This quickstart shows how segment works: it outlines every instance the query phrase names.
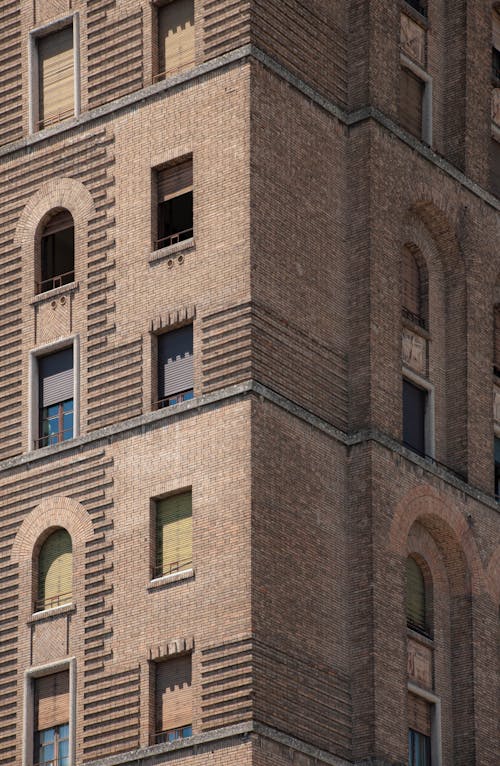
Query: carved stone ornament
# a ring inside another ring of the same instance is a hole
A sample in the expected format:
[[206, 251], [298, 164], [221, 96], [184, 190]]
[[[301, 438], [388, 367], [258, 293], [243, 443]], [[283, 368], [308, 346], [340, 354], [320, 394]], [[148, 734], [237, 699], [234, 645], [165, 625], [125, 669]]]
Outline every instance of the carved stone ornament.
[[492, 120], [496, 125], [500, 126], [500, 88], [494, 88], [492, 92]]
[[404, 14], [401, 14], [400, 44], [403, 52], [410, 58], [424, 68], [425, 64], [426, 31], [412, 19]]
[[413, 639], [408, 638], [408, 676], [409, 680], [424, 688], [431, 689], [433, 684], [432, 677], [432, 650], [426, 646]]
[[407, 328], [403, 328], [402, 337], [402, 360], [405, 365], [416, 372], [423, 375], [427, 375], [427, 341], [419, 335], [413, 332]]

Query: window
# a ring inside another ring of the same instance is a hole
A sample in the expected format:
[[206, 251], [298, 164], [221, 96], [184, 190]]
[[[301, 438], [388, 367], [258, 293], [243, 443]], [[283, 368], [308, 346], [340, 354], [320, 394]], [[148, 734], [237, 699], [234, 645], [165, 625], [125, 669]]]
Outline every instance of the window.
[[498, 377], [500, 377], [500, 305], [494, 307], [494, 374]]
[[174, 0], [158, 8], [158, 72], [157, 79], [162, 79], [168, 74], [172, 74], [188, 68], [194, 64], [195, 50], [194, 7], [194, 0]]
[[402, 274], [402, 308], [403, 314], [406, 318], [422, 327], [426, 326], [427, 302], [427, 273], [424, 265], [420, 265], [415, 254], [406, 246], [403, 251]]
[[190, 568], [192, 564], [192, 492], [187, 492], [181, 494], [170, 496], [164, 499], [156, 501], [156, 559], [153, 573], [154, 577], [160, 577]]
[[408, 627], [416, 630], [427, 635], [429, 634], [428, 611], [425, 582], [423, 571], [415, 559], [410, 555], [406, 562], [406, 614]]
[[491, 191], [495, 196], [500, 197], [500, 141], [499, 141], [492, 137], [490, 143], [490, 177]]
[[424, 16], [427, 16], [427, 0], [406, 0], [407, 4]]
[[75, 113], [75, 76], [73, 30], [72, 24], [37, 39], [38, 65], [38, 114], [37, 127], [40, 129], [70, 117]]
[[500, 81], [500, 11], [494, 8], [492, 16], [492, 78], [496, 86]]
[[39, 407], [39, 435], [35, 442], [35, 447], [44, 447], [73, 438], [74, 432], [74, 399], [73, 346], [38, 359]]
[[42, 766], [69, 766], [69, 671], [65, 670], [60, 672], [34, 679], [34, 744], [33, 763]]
[[193, 234], [193, 170], [192, 159], [190, 159], [157, 171], [158, 193], [158, 235], [156, 245], [157, 249], [169, 246], [192, 238]]
[[155, 680], [155, 733], [153, 739], [154, 743], [169, 742], [179, 738], [191, 736], [192, 732], [191, 664], [191, 655], [182, 655], [165, 661], [156, 663]]
[[193, 398], [193, 325], [188, 325], [158, 336], [158, 396], [157, 407], [161, 408], [173, 405], [185, 400]]
[[41, 293], [72, 282], [74, 278], [74, 223], [71, 215], [68, 211], [64, 210], [56, 213], [50, 218], [43, 231], [40, 246], [40, 279], [37, 285], [37, 292]]
[[64, 529], [56, 529], [45, 541], [42, 545], [38, 557], [38, 589], [37, 600], [35, 604], [35, 611], [41, 611], [72, 602], [72, 544], [70, 534]]
[[416, 695], [408, 693], [408, 740], [409, 758], [408, 762], [409, 766], [431, 766], [431, 704], [424, 699]]
[[422, 455], [426, 455], [426, 413], [428, 392], [422, 388], [403, 378], [403, 441], [406, 446]]
[[403, 65], [400, 72], [400, 119], [402, 127], [421, 140], [423, 136], [423, 108], [424, 102], [425, 82], [412, 71]]
[[497, 499], [500, 498], [500, 438], [495, 436], [494, 443], [494, 449], [495, 471], [495, 495]]

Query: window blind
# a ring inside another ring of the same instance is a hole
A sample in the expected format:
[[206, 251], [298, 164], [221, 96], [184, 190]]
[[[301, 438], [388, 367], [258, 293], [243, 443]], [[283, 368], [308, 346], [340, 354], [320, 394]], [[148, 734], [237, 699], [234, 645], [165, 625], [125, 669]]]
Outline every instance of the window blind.
[[64, 724], [69, 723], [69, 671], [65, 670], [54, 674], [35, 679], [35, 730], [40, 731]]
[[74, 66], [73, 43], [73, 27], [69, 26], [39, 39], [38, 44], [39, 68], [39, 119], [42, 124], [69, 116], [74, 112]]
[[406, 605], [407, 621], [409, 625], [425, 630], [427, 630], [425, 589], [425, 583], [422, 571], [420, 567], [413, 557], [407, 557], [406, 568]]
[[156, 664], [156, 698], [155, 702], [156, 732], [162, 732], [180, 728], [189, 725], [192, 721], [191, 667], [191, 655], [183, 655]]
[[189, 159], [158, 171], [158, 202], [161, 203], [179, 195], [192, 191], [193, 181], [193, 166], [192, 159]]
[[410, 693], [408, 696], [408, 724], [409, 728], [422, 734], [429, 737], [431, 736], [431, 713], [430, 704], [422, 698]]
[[156, 510], [157, 534], [156, 546], [157, 560], [157, 567], [162, 574], [167, 574], [190, 566], [192, 562], [192, 496], [190, 492], [172, 496], [158, 502]]
[[406, 248], [404, 248], [403, 255], [403, 297], [403, 306], [409, 311], [417, 317], [421, 317], [421, 305], [420, 270], [416, 259], [412, 253]]
[[39, 370], [39, 386], [40, 406], [45, 407], [65, 401], [73, 398], [73, 388], [74, 384], [73, 367], [73, 348], [71, 347], [38, 359]]
[[400, 121], [403, 127], [419, 139], [422, 135], [423, 103], [423, 97], [425, 85], [423, 81], [412, 72], [403, 66], [400, 71]]
[[194, 7], [194, 0], [175, 0], [159, 8], [158, 28], [159, 32], [159, 69], [160, 73], [172, 72], [180, 70], [194, 64], [195, 48]]
[[421, 454], [425, 454], [425, 415], [427, 392], [404, 379], [403, 380], [403, 440], [406, 445]]
[[158, 400], [189, 390], [193, 388], [193, 325], [189, 325], [158, 336]]
[[40, 608], [49, 608], [64, 603], [70, 603], [72, 596], [72, 544], [70, 535], [65, 529], [59, 529], [49, 536], [40, 549], [38, 572], [38, 604]]

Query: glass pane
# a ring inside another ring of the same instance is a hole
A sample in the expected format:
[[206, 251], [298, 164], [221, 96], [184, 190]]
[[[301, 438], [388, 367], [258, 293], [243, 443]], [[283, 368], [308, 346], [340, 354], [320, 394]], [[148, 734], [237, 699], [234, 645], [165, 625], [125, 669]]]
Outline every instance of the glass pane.
[[63, 439], [67, 439], [72, 438], [73, 432], [73, 414], [74, 413], [70, 412], [63, 415]]
[[192, 725], [187, 726], [183, 727], [182, 732], [182, 736], [184, 737], [188, 737], [192, 736]]
[[73, 412], [73, 398], [62, 403], [63, 408], [63, 412], [66, 413]]

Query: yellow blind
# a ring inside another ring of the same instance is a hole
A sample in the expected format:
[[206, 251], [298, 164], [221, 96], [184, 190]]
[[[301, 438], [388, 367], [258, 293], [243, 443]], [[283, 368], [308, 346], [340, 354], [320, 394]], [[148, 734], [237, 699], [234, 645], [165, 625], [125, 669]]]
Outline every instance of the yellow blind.
[[427, 630], [426, 617], [425, 583], [422, 571], [420, 567], [413, 557], [408, 557], [406, 567], [406, 601], [407, 621], [409, 625], [425, 631]]
[[72, 602], [72, 545], [70, 536], [66, 530], [59, 529], [48, 537], [40, 550], [39, 559], [39, 573], [38, 608], [45, 609]]
[[194, 14], [194, 0], [175, 0], [159, 8], [159, 69], [160, 73], [166, 72], [170, 73], [188, 67], [194, 63], [195, 45]]
[[70, 26], [40, 39], [38, 43], [39, 67], [39, 118], [41, 126], [71, 116], [74, 112], [74, 67], [73, 44], [73, 28]]
[[65, 670], [54, 674], [35, 679], [35, 731], [41, 731], [59, 725], [67, 724], [69, 721], [69, 671]]
[[157, 573], [163, 575], [184, 569], [190, 566], [192, 562], [192, 503], [191, 492], [167, 498], [157, 503]]
[[192, 720], [191, 673], [191, 655], [183, 655], [156, 664], [156, 699], [155, 703], [156, 715], [156, 732], [163, 732], [181, 728], [190, 724]]

